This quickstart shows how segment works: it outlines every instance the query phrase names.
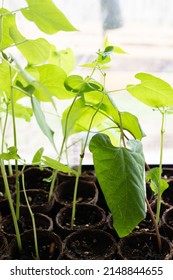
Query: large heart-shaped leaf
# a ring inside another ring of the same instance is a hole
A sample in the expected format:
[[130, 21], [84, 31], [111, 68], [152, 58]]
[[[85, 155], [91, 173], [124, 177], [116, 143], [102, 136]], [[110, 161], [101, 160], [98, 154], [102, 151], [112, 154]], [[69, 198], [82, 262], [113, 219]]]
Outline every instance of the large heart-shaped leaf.
[[28, 63], [28, 64], [32, 65], [33, 64], [40, 64], [48, 60], [52, 46], [46, 39], [42, 38], [38, 38], [34, 40], [30, 40], [25, 38], [18, 30], [16, 26], [12, 26], [9, 31], [10, 35], [14, 42], [16, 46], [26, 59]]
[[96, 134], [91, 140], [89, 146], [90, 150], [93, 154], [94, 165], [97, 177], [107, 203], [113, 216], [113, 224], [119, 236], [122, 237], [128, 235], [141, 220], [145, 218], [145, 194], [144, 171], [145, 164], [144, 163], [144, 159], [141, 142], [134, 140], [129, 141], [129, 148], [119, 147], [115, 147], [112, 145], [108, 136], [104, 134]]
[[34, 22], [40, 30], [48, 34], [53, 34], [60, 30], [67, 31], [74, 31], [76, 30], [68, 20], [65, 16], [57, 7], [51, 0], [43, 0], [45, 1], [39, 0], [25, 0], [28, 4], [28, 8], [22, 10], [23, 15], [29, 20]]
[[165, 81], [161, 79], [150, 74], [144, 73], [137, 73], [135, 77], [140, 80], [141, 80], [141, 83], [136, 85], [127, 85], [127, 90], [129, 93], [140, 101], [149, 106], [156, 108], [171, 106], [173, 106], [173, 90], [171, 86]]

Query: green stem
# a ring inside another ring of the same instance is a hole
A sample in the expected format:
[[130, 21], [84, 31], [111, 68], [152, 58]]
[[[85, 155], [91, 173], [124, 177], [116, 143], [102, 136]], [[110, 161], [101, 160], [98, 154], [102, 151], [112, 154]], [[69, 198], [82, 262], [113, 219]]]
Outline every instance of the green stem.
[[163, 251], [162, 250], [162, 246], [161, 237], [159, 232], [158, 225], [156, 222], [156, 220], [154, 214], [148, 201], [146, 197], [145, 199], [147, 206], [149, 212], [152, 220], [153, 222], [154, 227], [156, 232], [157, 239], [159, 252]]
[[123, 127], [121, 113], [119, 110], [118, 113], [120, 121], [120, 129], [121, 139], [123, 143], [123, 146], [126, 147], [126, 142], [125, 141]]
[[80, 160], [78, 168], [78, 171], [75, 182], [73, 198], [72, 207], [71, 225], [71, 227], [73, 227], [75, 219], [76, 207], [77, 193], [79, 178], [81, 174], [82, 165], [84, 156], [85, 154], [85, 150], [88, 142], [89, 134], [90, 136], [91, 127], [95, 117], [101, 106], [103, 102], [104, 98], [106, 94], [107, 93], [103, 92], [102, 98], [100, 102], [98, 107], [97, 108], [92, 117], [88, 128], [87, 133], [83, 147], [83, 148], [80, 155]]
[[158, 225], [160, 217], [161, 200], [161, 194], [162, 196], [161, 189], [161, 184], [162, 168], [163, 157], [164, 141], [165, 125], [165, 110], [163, 111], [160, 110], [162, 116], [161, 129], [160, 134], [161, 132], [160, 145], [160, 155], [159, 172], [159, 176], [158, 193], [157, 201], [156, 216], [156, 222]]
[[18, 247], [21, 252], [22, 249], [22, 245], [20, 235], [19, 229], [16, 216], [11, 195], [8, 182], [7, 177], [6, 171], [5, 170], [5, 166], [3, 160], [0, 159], [1, 171], [4, 183], [5, 188], [5, 192], [8, 200], [11, 212], [12, 217], [15, 230], [16, 236]]
[[[63, 153], [64, 148], [66, 141], [67, 136], [68, 122], [69, 116], [74, 104], [80, 93], [81, 92], [77, 93], [71, 104], [71, 105], [67, 114], [66, 120], [65, 124], [64, 135], [60, 151], [58, 159], [59, 162]], [[55, 183], [59, 170], [53, 170], [52, 178], [49, 194], [48, 200], [50, 200], [52, 196], [55, 184]]]
[[[10, 75], [11, 84], [10, 97], [11, 101], [12, 115], [13, 133], [14, 146], [15, 146], [17, 150], [17, 141], [16, 124], [15, 117], [14, 100], [14, 96], [12, 82], [12, 75], [11, 68], [9, 65]], [[15, 168], [16, 184], [16, 215], [17, 219], [19, 219], [20, 211], [20, 193], [19, 178], [18, 173], [19, 171], [18, 166], [18, 162], [19, 161], [15, 160]]]
[[24, 193], [25, 198], [29, 212], [31, 217], [33, 230], [34, 238], [35, 254], [37, 260], [41, 259], [40, 258], [39, 255], [38, 244], [37, 237], [37, 233], [35, 221], [34, 213], [33, 213], [29, 203], [26, 191], [25, 184], [24, 174], [25, 164], [22, 169], [22, 185]]

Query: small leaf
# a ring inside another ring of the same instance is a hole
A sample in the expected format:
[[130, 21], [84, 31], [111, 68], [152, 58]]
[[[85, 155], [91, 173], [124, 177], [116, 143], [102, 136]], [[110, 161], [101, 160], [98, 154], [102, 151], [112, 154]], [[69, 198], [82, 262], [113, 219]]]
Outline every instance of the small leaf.
[[0, 158], [3, 160], [8, 160], [6, 161], [13, 160], [19, 160], [20, 158], [18, 154], [17, 155], [17, 150], [15, 146], [10, 147], [8, 149], [8, 153], [2, 153], [0, 154]]
[[77, 171], [73, 169], [72, 169], [58, 161], [49, 157], [45, 156], [43, 156], [42, 159], [43, 164], [44, 164], [49, 167], [55, 170], [61, 171], [67, 173], [71, 173], [75, 175], [77, 175]]
[[68, 76], [64, 84], [67, 90], [72, 91], [77, 93], [78, 92], [82, 93], [85, 92], [85, 93], [88, 92], [96, 90], [102, 90], [103, 88], [103, 86], [98, 82], [93, 79], [87, 77], [86, 79], [83, 79], [83, 77], [79, 75], [70, 75], [72, 76]]
[[166, 182], [167, 181], [161, 178], [160, 180], [160, 174], [159, 176], [160, 172], [159, 167], [155, 167], [157, 168], [153, 168], [148, 171], [147, 170], [146, 178], [146, 182], [150, 182], [150, 184], [151, 188], [155, 195], [159, 194], [158, 193], [158, 189], [160, 188], [160, 190], [161, 196], [165, 190], [169, 187], [169, 184]]
[[56, 46], [52, 46], [52, 51], [51, 49], [50, 55], [47, 63], [54, 64], [60, 67], [68, 74], [74, 70], [75, 68], [75, 59], [73, 51], [69, 48], [68, 48], [64, 50], [57, 51], [55, 47]]
[[114, 46], [114, 53], [119, 54], [127, 54], [127, 52], [126, 52], [121, 48], [118, 46]]
[[135, 77], [140, 80], [141, 80], [141, 83], [136, 85], [127, 85], [127, 88], [126, 88], [129, 93], [140, 101], [149, 106], [156, 108], [166, 107], [169, 106], [173, 106], [173, 90], [171, 86], [168, 83], [161, 79], [150, 74], [144, 73], [137, 73]]
[[35, 164], [37, 165], [40, 164], [41, 160], [44, 150], [44, 148], [42, 147], [38, 149], [35, 154], [32, 160], [32, 165], [36, 165]]

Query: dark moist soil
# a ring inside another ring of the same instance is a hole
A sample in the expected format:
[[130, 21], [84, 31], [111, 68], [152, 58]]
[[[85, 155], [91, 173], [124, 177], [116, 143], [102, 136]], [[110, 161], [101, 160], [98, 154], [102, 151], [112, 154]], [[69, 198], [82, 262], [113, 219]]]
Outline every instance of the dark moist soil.
[[[74, 254], [74, 258], [79, 257], [79, 259], [83, 260], [90, 259], [95, 259], [97, 255], [98, 260], [103, 258], [103, 251], [101, 246], [98, 247], [97, 244], [97, 239], [91, 239], [90, 241], [86, 240], [81, 241], [77, 240], [71, 242], [70, 248], [71, 254]], [[108, 248], [109, 250], [109, 245]]]
[[[26, 189], [41, 189], [47, 191], [49, 191], [50, 187], [51, 181], [49, 180], [52, 174], [51, 170], [47, 169], [42, 170], [42, 171], [38, 168], [28, 168], [28, 171], [27, 168], [24, 174], [25, 176], [25, 185]], [[21, 186], [22, 186], [22, 182], [20, 181]]]
[[[77, 197], [76, 203], [88, 203], [94, 198], [90, 197], [83, 197], [79, 196], [81, 197]], [[59, 197], [59, 201], [64, 204], [68, 204], [67, 205], [73, 201], [73, 195], [70, 196], [69, 194], [68, 199], [69, 200], [65, 199], [67, 200], [60, 198]]]
[[[48, 200], [48, 193], [44, 193], [41, 192], [37, 193], [32, 193], [31, 195], [31, 192], [28, 196], [28, 199], [31, 207], [32, 206], [37, 205], [41, 205], [47, 202]], [[21, 205], [24, 204], [22, 205], [26, 205], [26, 201], [24, 197], [21, 197]]]
[[147, 239], [147, 241], [143, 243], [143, 242], [140, 241], [140, 237], [135, 239], [132, 245], [134, 246], [124, 246], [124, 248], [122, 250], [124, 254], [128, 260], [163, 260], [167, 254], [164, 252], [159, 253], [158, 249], [156, 244], [154, 244], [153, 239]]
[[[15, 236], [15, 230], [12, 218], [9, 218], [6, 223], [1, 224], [1, 228], [0, 226], [1, 230], [2, 230], [6, 233], [12, 235], [14, 234]], [[20, 221], [18, 221], [18, 224], [20, 233], [23, 232], [23, 223]]]
[[26, 189], [34, 189], [32, 188], [37, 189], [42, 189], [46, 191], [49, 191], [50, 187], [50, 182], [48, 182], [47, 183], [46, 178], [44, 178], [41, 176], [36, 179], [38, 180], [33, 180], [33, 182], [29, 182], [27, 183], [26, 181]]
[[[59, 255], [59, 251], [54, 242], [51, 243], [46, 245], [41, 245], [43, 246], [39, 247], [39, 256], [41, 260], [46, 260], [57, 259]], [[33, 251], [34, 247], [33, 244], [32, 244], [28, 242], [27, 246], [27, 250], [21, 252], [21, 253], [15, 258], [19, 260], [23, 260], [28, 259], [26, 260], [36, 259], [34, 249]], [[56, 252], [57, 250], [57, 254]]]
[[171, 217], [167, 218], [167, 221], [166, 221], [169, 226], [173, 228], [173, 218]]
[[1, 191], [0, 193], [0, 202], [4, 200], [5, 198], [3, 193]]
[[[76, 217], [75, 222], [73, 228], [74, 229], [79, 229], [83, 227], [85, 225], [87, 227], [89, 227], [98, 223], [101, 215], [99, 217], [98, 215], [98, 211], [93, 210], [93, 207], [88, 213], [87, 211], [87, 216], [83, 213], [85, 215], [81, 215], [80, 211], [76, 212]], [[62, 226], [69, 227], [70, 227], [71, 219], [71, 209], [69, 209], [69, 215], [68, 216], [66, 212], [66, 216], [65, 213], [62, 218], [61, 217]]]
[[163, 201], [167, 203], [172, 206], [173, 206], [173, 182], [171, 182], [170, 184], [169, 182], [169, 187], [165, 190], [162, 196]]

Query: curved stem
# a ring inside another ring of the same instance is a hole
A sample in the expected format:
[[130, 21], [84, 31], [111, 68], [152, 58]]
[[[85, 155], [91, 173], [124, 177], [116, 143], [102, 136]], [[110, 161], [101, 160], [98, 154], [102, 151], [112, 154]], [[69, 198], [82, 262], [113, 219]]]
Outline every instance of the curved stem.
[[158, 225], [154, 216], [154, 214], [148, 201], [146, 197], [145, 199], [147, 206], [149, 212], [151, 216], [151, 218], [153, 222], [156, 233], [158, 243], [158, 247], [160, 253], [162, 249], [162, 247], [161, 239], [158, 227]]
[[33, 230], [34, 237], [35, 253], [36, 259], [38, 260], [40, 259], [39, 254], [38, 245], [37, 236], [37, 232], [36, 227], [34, 214], [30, 206], [27, 195], [25, 187], [24, 173], [25, 165], [24, 165], [22, 169], [22, 185], [24, 193], [25, 198], [29, 212], [31, 217]]
[[161, 199], [161, 194], [162, 196], [161, 189], [161, 184], [162, 168], [163, 157], [164, 141], [165, 125], [165, 112], [166, 114], [165, 110], [162, 111], [160, 110], [162, 116], [161, 129], [160, 134], [161, 132], [160, 145], [160, 155], [159, 172], [159, 176], [158, 193], [157, 202], [156, 217], [156, 221], [157, 225], [159, 223], [160, 215]]

